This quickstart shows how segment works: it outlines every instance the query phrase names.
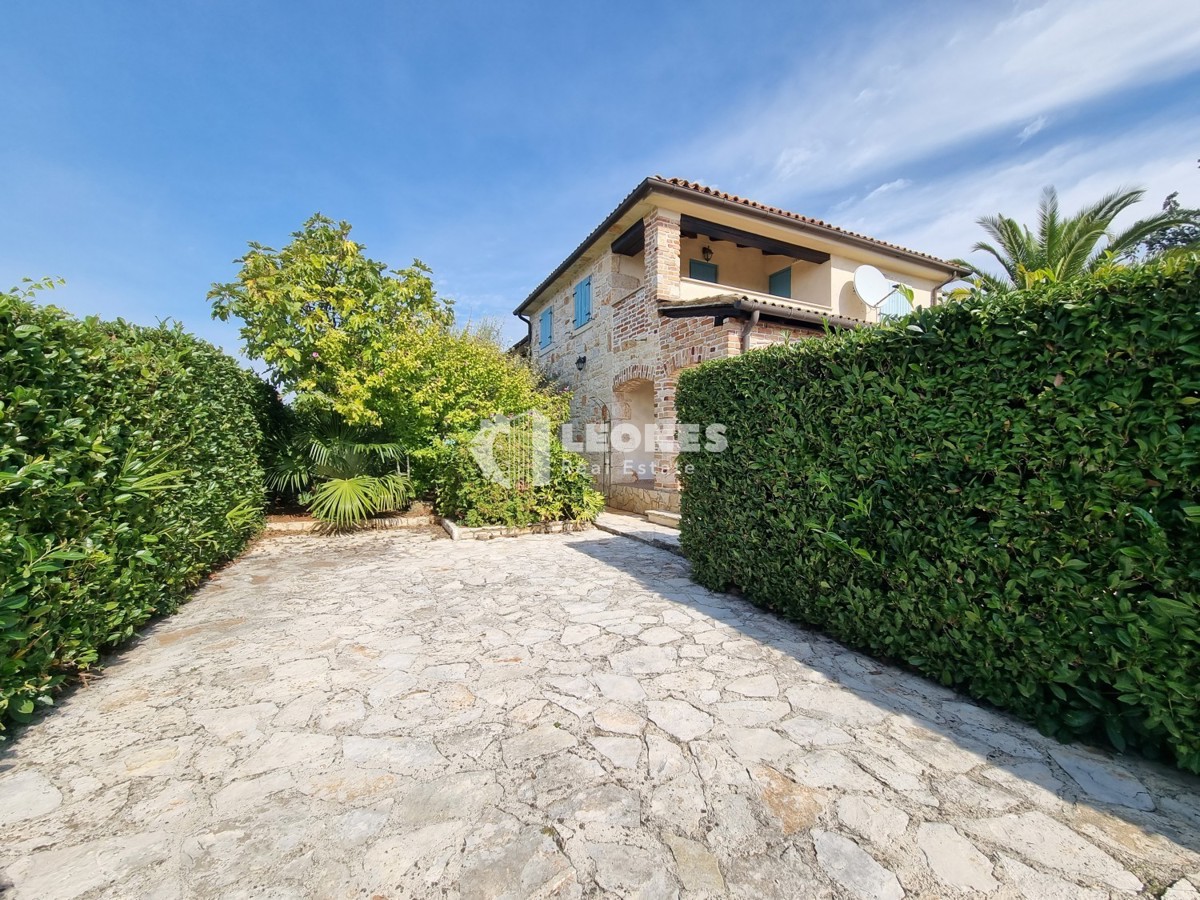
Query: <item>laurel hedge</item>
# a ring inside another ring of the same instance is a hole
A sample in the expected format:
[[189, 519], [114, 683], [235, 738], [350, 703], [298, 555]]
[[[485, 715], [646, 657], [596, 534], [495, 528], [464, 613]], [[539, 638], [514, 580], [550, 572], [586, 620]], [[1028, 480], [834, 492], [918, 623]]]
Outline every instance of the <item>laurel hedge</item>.
[[264, 494], [261, 454], [267, 423], [278, 413], [274, 392], [218, 349], [173, 327], [144, 328], [118, 321], [78, 320], [55, 308], [34, 305], [18, 294], [0, 294], [0, 727], [29, 719], [39, 705], [50, 703], [56, 686], [68, 675], [95, 662], [102, 651], [125, 640], [150, 617], [170, 612], [214, 566], [236, 554], [261, 524]]
[[753, 601], [879, 656], [908, 664], [928, 676], [1032, 721], [1048, 735], [1107, 740], [1200, 769], [1200, 266], [1194, 257], [1137, 267], [990, 300], [975, 298], [917, 312], [893, 325], [793, 343], [702, 365], [681, 375], [677, 400], [680, 422], [726, 424], [729, 448], [722, 454], [687, 454], [681, 541], [698, 581], [713, 589], [739, 588]]

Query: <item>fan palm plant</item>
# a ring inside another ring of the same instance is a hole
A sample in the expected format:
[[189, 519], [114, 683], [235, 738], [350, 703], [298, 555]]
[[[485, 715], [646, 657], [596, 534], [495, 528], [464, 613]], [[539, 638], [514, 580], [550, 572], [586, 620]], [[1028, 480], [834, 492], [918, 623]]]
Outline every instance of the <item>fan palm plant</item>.
[[958, 259], [952, 261], [975, 273], [978, 286], [986, 291], [1000, 293], [1042, 282], [1057, 282], [1080, 276], [1121, 258], [1132, 258], [1147, 240], [1178, 226], [1195, 223], [1195, 214], [1192, 210], [1168, 209], [1139, 220], [1118, 232], [1113, 231], [1113, 222], [1119, 215], [1142, 199], [1145, 191], [1138, 189], [1120, 189], [1083, 208], [1073, 216], [1062, 216], [1056, 189], [1046, 187], [1039, 204], [1037, 232], [1005, 215], [984, 216], [977, 221], [993, 240], [977, 242], [971, 249], [989, 254], [1001, 265], [1002, 274], [988, 273], [969, 261]]
[[306, 506], [314, 518], [333, 530], [347, 530], [357, 527], [373, 515], [405, 506], [413, 497], [412, 481], [399, 467], [404, 451], [399, 443], [377, 440], [373, 436], [339, 423], [326, 420], [313, 420], [303, 424], [290, 436], [274, 443], [266, 481], [269, 489], [293, 497]]

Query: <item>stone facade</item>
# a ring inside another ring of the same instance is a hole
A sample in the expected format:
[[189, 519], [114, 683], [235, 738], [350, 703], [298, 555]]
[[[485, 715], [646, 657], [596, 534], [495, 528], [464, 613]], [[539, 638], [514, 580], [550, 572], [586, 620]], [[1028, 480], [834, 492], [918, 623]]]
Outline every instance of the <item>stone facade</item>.
[[[613, 254], [603, 240], [564, 274], [556, 288], [526, 312], [532, 322], [531, 358], [535, 366], [572, 393], [572, 425], [576, 439], [582, 444], [597, 483], [615, 508], [639, 512], [649, 509], [679, 511], [677, 460], [675, 393], [679, 371], [707, 360], [739, 355], [742, 345], [742, 323], [731, 319], [719, 326], [709, 317], [671, 319], [658, 315], [659, 303], [679, 301], [681, 280], [680, 215], [668, 210], [654, 209], [644, 218], [645, 236], [643, 252], [632, 257]], [[633, 454], [587, 450], [585, 442], [589, 426], [596, 437], [624, 424], [657, 426], [657, 448], [636, 466]], [[751, 348], [822, 333], [814, 328], [758, 324], [750, 334]], [[580, 328], [574, 328], [574, 289], [585, 277], [592, 280], [592, 319]], [[542, 311], [552, 310], [551, 339], [542, 347]], [[652, 416], [649, 404], [639, 405], [638, 396], [652, 396]]]
[[[684, 200], [655, 194], [623, 215], [618, 211], [518, 311], [532, 320], [528, 354], [533, 365], [573, 394], [572, 426], [598, 484], [614, 507], [634, 511], [679, 509], [675, 397], [679, 372], [708, 360], [736, 356], [744, 350], [824, 334], [823, 328], [806, 324], [781, 325], [778, 318], [755, 324], [744, 337], [744, 321], [732, 317], [717, 325], [712, 315], [673, 318], [659, 314], [661, 307], [731, 294], [778, 301], [779, 297], [766, 295], [772, 277], [788, 270], [790, 282], [786, 299], [808, 312], [876, 321], [878, 313], [859, 302], [851, 284], [855, 267], [864, 263], [888, 267], [890, 277], [908, 285], [920, 305], [935, 302], [936, 287], [946, 280], [947, 265], [887, 257], [855, 235], [832, 238], [810, 232], [785, 234], [778, 224], [754, 223], [739, 217], [740, 212], [699, 209]], [[724, 237], [712, 238], [682, 228], [683, 216], [725, 218]], [[591, 320], [576, 329], [573, 310], [576, 285], [591, 278]], [[825, 263], [782, 255], [780, 240], [801, 242], [800, 257], [807, 248], [826, 255]], [[542, 342], [543, 311], [553, 311], [549, 341]], [[641, 447], [627, 446], [626, 437], [641, 433]], [[699, 278], [701, 262], [706, 266], [717, 282]], [[641, 225], [642, 243], [627, 239]], [[738, 233], [751, 239], [747, 244], [737, 241]], [[623, 253], [612, 250], [617, 240]]]

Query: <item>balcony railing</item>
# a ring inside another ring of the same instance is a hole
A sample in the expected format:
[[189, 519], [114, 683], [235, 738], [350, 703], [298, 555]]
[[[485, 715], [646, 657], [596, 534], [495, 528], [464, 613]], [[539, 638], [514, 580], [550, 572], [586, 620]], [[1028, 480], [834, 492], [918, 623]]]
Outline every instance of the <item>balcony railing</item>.
[[[830, 306], [807, 301], [802, 298], [782, 297], [736, 286], [683, 277], [680, 278], [680, 301], [698, 300], [721, 295], [729, 295], [744, 296], [750, 299], [787, 302], [815, 312], [827, 314], [835, 312]], [[866, 321], [878, 321], [878, 311], [868, 308]]]

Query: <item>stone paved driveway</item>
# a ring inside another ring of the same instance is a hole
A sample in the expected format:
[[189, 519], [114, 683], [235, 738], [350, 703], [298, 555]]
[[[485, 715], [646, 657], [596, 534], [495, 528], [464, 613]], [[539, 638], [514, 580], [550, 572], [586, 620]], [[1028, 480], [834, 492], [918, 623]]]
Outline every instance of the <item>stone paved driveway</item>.
[[891, 897], [983, 895], [998, 897], [1198, 896], [1200, 796], [1196, 780], [1144, 764], [1057, 746], [1019, 724], [688, 581], [684, 560], [625, 538], [593, 532], [458, 544], [426, 534], [376, 533], [337, 539], [294, 537], [265, 540], [36, 727], [0, 758], [0, 865], [14, 897], [463, 897], [608, 896]]

